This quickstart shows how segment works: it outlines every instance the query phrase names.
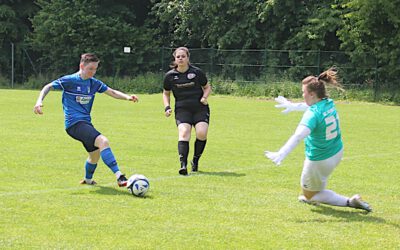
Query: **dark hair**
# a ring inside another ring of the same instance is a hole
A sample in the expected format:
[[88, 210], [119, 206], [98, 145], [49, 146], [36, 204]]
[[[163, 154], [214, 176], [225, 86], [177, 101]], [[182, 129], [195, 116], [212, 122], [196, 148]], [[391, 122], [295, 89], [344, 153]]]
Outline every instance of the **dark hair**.
[[[190, 53], [188, 48], [186, 47], [179, 47], [175, 49], [172, 55], [173, 55], [174, 59], [175, 58], [177, 51], [182, 50], [186, 53], [187, 57], [190, 58]], [[170, 68], [177, 68], [177, 64], [173, 61], [172, 63], [171, 61]]]
[[81, 55], [80, 63], [83, 63], [85, 65], [91, 62], [100, 62], [99, 58], [94, 54], [92, 53], [85, 53]]
[[333, 67], [323, 72], [318, 76], [309, 76], [303, 79], [302, 81], [302, 85], [306, 85], [308, 91], [316, 93], [317, 97], [320, 98], [325, 98], [329, 96], [326, 89], [326, 85], [331, 85], [340, 90], [344, 91], [341, 85], [338, 80], [337, 73], [337, 69]]

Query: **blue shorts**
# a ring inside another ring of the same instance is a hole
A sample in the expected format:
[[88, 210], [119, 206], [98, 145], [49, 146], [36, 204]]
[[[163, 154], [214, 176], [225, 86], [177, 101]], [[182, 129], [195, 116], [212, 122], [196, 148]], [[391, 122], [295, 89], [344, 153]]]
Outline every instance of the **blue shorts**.
[[87, 152], [92, 152], [98, 149], [99, 148], [94, 145], [96, 139], [101, 133], [96, 130], [93, 126], [93, 125], [89, 123], [84, 121], [81, 121], [77, 123], [66, 129], [67, 134], [73, 138], [81, 142], [85, 148]]

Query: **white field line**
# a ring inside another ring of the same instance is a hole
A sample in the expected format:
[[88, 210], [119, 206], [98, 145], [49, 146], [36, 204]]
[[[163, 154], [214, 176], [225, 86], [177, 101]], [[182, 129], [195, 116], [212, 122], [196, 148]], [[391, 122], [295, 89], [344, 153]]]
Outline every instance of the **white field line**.
[[[79, 185], [79, 186], [60, 188], [40, 190], [29, 190], [13, 192], [0, 192], [0, 197], [14, 196], [23, 195], [28, 195], [43, 194], [57, 192], [75, 191], [85, 189], [89, 189], [94, 187], [86, 185]], [[205, 176], [209, 176], [206, 174], [202, 174], [200, 171], [199, 173], [193, 174], [185, 177], [177, 175], [169, 176], [162, 176], [154, 178], [149, 178], [150, 183], [154, 181], [156, 182], [173, 179], [184, 178], [198, 177]], [[385, 153], [362, 155], [352, 156], [343, 158], [344, 161], [353, 160], [364, 157], [365, 158], [377, 158], [399, 154], [400, 152], [393, 152], [389, 153]], [[266, 164], [252, 167], [245, 168], [224, 170], [223, 172], [228, 173], [245, 172], [249, 170], [256, 170], [264, 168], [272, 167], [273, 165], [266, 160]], [[103, 184], [99, 185], [100, 186], [110, 187], [115, 186], [117, 189], [117, 186], [115, 182], [111, 183]]]

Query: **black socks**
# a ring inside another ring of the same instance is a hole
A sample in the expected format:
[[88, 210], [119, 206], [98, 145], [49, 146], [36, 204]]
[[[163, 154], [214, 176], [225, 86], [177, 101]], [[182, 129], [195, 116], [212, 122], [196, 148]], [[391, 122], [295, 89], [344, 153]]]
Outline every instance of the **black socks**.
[[189, 142], [187, 141], [178, 141], [178, 150], [181, 166], [181, 167], [185, 166], [186, 168], [187, 164], [187, 160], [189, 151]]

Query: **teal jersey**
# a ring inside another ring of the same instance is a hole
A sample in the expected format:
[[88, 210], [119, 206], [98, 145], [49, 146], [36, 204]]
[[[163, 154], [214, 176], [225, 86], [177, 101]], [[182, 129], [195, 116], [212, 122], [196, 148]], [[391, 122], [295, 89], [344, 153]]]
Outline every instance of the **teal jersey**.
[[325, 98], [309, 107], [302, 117], [300, 124], [308, 127], [311, 131], [310, 135], [305, 138], [305, 152], [306, 156], [309, 160], [316, 161], [324, 160], [331, 157], [340, 151], [343, 147], [343, 143], [341, 137], [341, 133], [339, 123], [339, 118], [334, 103], [332, 99]]

